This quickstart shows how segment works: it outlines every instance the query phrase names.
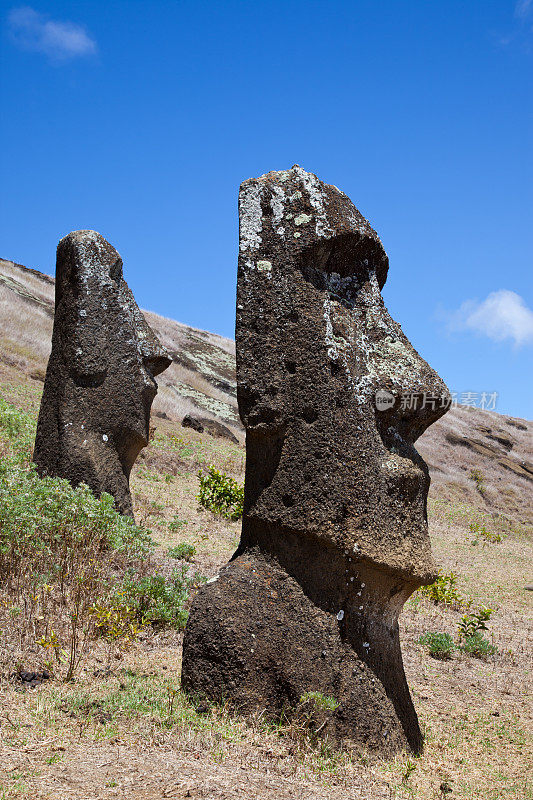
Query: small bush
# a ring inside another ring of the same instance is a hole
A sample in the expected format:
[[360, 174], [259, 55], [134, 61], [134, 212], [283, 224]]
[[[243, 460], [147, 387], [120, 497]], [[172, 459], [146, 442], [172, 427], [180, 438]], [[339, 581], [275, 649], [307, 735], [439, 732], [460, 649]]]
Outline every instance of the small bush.
[[193, 545], [186, 542], [182, 542], [168, 549], [167, 553], [170, 557], [187, 561], [192, 561], [193, 558], [196, 552], [196, 548]]
[[493, 543], [497, 543], [502, 541], [501, 535], [493, 533], [487, 530], [485, 526], [483, 526], [476, 522], [472, 522], [469, 527], [471, 532], [482, 539], [487, 542]]
[[202, 506], [216, 514], [224, 516], [229, 519], [236, 520], [242, 517], [244, 497], [244, 487], [229, 476], [210, 466], [206, 474], [201, 470], [198, 475], [200, 483], [200, 491], [197, 499]]
[[485, 659], [497, 652], [497, 648], [486, 639], [480, 631], [478, 631], [472, 635], [466, 636], [462, 638], [459, 647], [461, 651], [467, 654], [481, 659]]
[[449, 633], [428, 632], [419, 638], [419, 643], [427, 647], [431, 656], [436, 659], [445, 660], [451, 659], [455, 649], [455, 645], [452, 637]]
[[135, 575], [130, 575], [126, 577], [116, 595], [125, 603], [133, 609], [137, 620], [140, 624], [165, 625], [181, 630], [185, 627], [188, 615], [186, 608], [191, 588], [195, 585], [196, 581], [188, 577], [188, 568], [182, 566], [182, 570], [173, 570], [172, 576], [168, 579], [160, 575], [150, 575], [139, 578]]
[[470, 477], [474, 482], [479, 493], [483, 496], [485, 492], [484, 477], [482, 472], [478, 469], [472, 469], [470, 472]]
[[173, 520], [168, 524], [168, 529], [173, 532], [180, 530], [180, 528], [187, 524], [187, 520], [180, 520], [176, 515]]
[[432, 584], [419, 588], [420, 593], [436, 604], [440, 603], [449, 605], [456, 604], [460, 604], [462, 600], [455, 587], [457, 582], [457, 578], [453, 572], [447, 575], [439, 571], [438, 577]]
[[461, 620], [458, 624], [459, 638], [471, 637], [479, 632], [488, 630], [486, 623], [489, 621], [493, 613], [493, 610], [487, 607], [481, 606], [476, 612], [468, 613], [462, 616]]
[[119, 641], [126, 643], [134, 641], [137, 637], [140, 629], [137, 622], [135, 609], [125, 603], [118, 594], [106, 600], [100, 599], [89, 609], [94, 621], [96, 635], [104, 637], [109, 643], [115, 643]]

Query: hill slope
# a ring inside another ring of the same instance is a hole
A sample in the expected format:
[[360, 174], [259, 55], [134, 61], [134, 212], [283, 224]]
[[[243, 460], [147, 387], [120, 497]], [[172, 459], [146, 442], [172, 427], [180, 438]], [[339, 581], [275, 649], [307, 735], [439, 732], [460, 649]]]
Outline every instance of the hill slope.
[[[190, 797], [217, 800], [324, 800], [432, 799], [449, 796], [462, 800], [521, 800], [533, 797], [528, 764], [533, 763], [531, 690], [533, 639], [531, 608], [533, 594], [523, 588], [531, 579], [531, 500], [531, 423], [459, 406], [430, 428], [417, 443], [433, 474], [428, 509], [433, 553], [443, 572], [455, 574], [461, 602], [437, 606], [419, 592], [412, 595], [400, 618], [405, 669], [426, 739], [424, 755], [416, 760], [406, 753], [387, 763], [369, 764], [365, 758], [331, 750], [325, 738], [316, 747], [299, 725], [268, 726], [260, 714], [250, 720], [224, 706], [197, 704], [179, 691], [182, 634], [167, 628], [146, 626], [132, 646], [115, 654], [101, 641], [92, 642], [74, 683], [49, 680], [30, 690], [21, 686], [9, 664], [29, 670], [42, 669], [43, 649], [33, 633], [23, 651], [18, 607], [0, 602], [0, 797], [15, 800], [134, 798]], [[149, 527], [158, 546], [147, 568], [151, 572], [187, 567], [167, 550], [187, 545], [194, 552], [191, 569], [210, 579], [231, 556], [239, 539], [239, 523], [214, 515], [198, 505], [198, 470], [213, 464], [242, 483], [245, 456], [242, 446], [179, 427], [184, 410], [220, 418], [242, 437], [235, 406], [233, 342], [151, 315], [146, 316], [177, 359], [154, 407], [171, 419], [157, 418], [155, 436], [134, 465], [131, 484], [136, 520]], [[35, 418], [38, 411], [53, 321], [53, 279], [9, 262], [0, 262], [0, 394]], [[498, 652], [485, 658], [476, 658], [457, 647], [447, 660], [436, 660], [420, 642], [421, 634], [447, 633], [457, 643], [460, 616], [482, 604], [494, 609], [487, 634]]]
[[[481, 410], [460, 406], [453, 409], [421, 437], [417, 446], [430, 468], [433, 481], [432, 494], [459, 502], [468, 502], [493, 514], [499, 514], [519, 522], [533, 522], [533, 450], [532, 423]], [[150, 312], [143, 313], [173, 358], [173, 365], [159, 377], [159, 390], [152, 411], [157, 417], [164, 413], [171, 421], [180, 423], [186, 413], [221, 421], [243, 442], [243, 432], [236, 405], [235, 344], [232, 340], [190, 327]], [[12, 375], [17, 374], [38, 382], [43, 380], [51, 345], [54, 301], [54, 279], [37, 271], [0, 258], [0, 365]], [[482, 485], [472, 478], [472, 469], [480, 472]]]
[[[173, 359], [171, 367], [158, 379], [159, 391], [153, 406], [154, 412], [166, 413], [172, 420], [179, 421], [188, 413], [218, 420], [243, 438], [236, 405], [235, 358], [235, 346], [232, 340], [169, 320], [151, 312], [144, 312], [148, 323], [156, 332]], [[35, 270], [29, 269], [13, 262], [0, 259], [0, 361], [16, 368], [37, 380], [43, 380], [51, 345], [54, 310], [54, 279]]]

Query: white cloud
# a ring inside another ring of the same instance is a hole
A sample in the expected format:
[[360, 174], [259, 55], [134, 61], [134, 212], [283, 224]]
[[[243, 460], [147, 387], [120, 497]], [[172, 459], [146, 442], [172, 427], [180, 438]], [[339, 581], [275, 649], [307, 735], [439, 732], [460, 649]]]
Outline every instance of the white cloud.
[[17, 45], [25, 49], [43, 53], [53, 60], [60, 61], [96, 53], [96, 43], [88, 34], [83, 27], [72, 22], [51, 20], [29, 7], [20, 7], [12, 10], [9, 15], [8, 20], [12, 37]]
[[530, 11], [531, 7], [532, 0], [517, 0], [515, 7], [515, 16], [521, 19], [525, 19], [528, 15]]
[[517, 346], [533, 343], [533, 311], [527, 307], [522, 297], [513, 291], [502, 289], [491, 293], [481, 302], [470, 300], [464, 302], [457, 311], [450, 315], [448, 319], [449, 330], [471, 330], [497, 341], [512, 339]]

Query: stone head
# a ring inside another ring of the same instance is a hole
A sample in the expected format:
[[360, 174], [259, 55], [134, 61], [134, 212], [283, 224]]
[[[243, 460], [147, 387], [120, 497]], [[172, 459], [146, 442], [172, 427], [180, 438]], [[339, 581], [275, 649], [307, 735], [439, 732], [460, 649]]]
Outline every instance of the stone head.
[[[63, 462], [63, 467], [57, 466], [54, 474], [62, 474], [75, 482], [83, 479], [94, 489], [112, 491], [119, 507], [131, 506], [129, 496], [122, 502], [105, 482], [114, 471], [113, 456], [117, 456], [126, 481], [139, 451], [148, 443], [151, 405], [157, 391], [155, 377], [169, 366], [171, 360], [142, 315], [124, 278], [122, 259], [116, 250], [96, 231], [75, 231], [61, 240], [57, 249], [56, 296], [53, 344], [45, 385], [46, 404], [56, 406], [62, 428], [58, 435], [61, 442], [57, 458]], [[41, 457], [46, 444], [44, 431], [38, 432], [35, 455]], [[49, 419], [47, 424], [49, 444], [51, 432]], [[42, 405], [43, 425], [46, 418]]]
[[[236, 333], [239, 407], [248, 437], [244, 538], [253, 541], [254, 531], [272, 526], [314, 537], [381, 567], [410, 576], [413, 583], [426, 580], [434, 570], [427, 530], [426, 501], [429, 482], [427, 467], [413, 446], [420, 434], [447, 410], [451, 398], [443, 382], [417, 352], [385, 308], [381, 293], [387, 277], [388, 258], [377, 234], [344, 193], [295, 165], [291, 170], [271, 173], [242, 183], [240, 194], [240, 243]], [[254, 452], [269, 455], [254, 459]]]

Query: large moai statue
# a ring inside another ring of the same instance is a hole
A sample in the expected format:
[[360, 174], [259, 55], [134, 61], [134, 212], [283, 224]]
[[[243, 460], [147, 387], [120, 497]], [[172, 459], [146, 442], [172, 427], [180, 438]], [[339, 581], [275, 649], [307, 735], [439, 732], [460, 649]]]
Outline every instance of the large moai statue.
[[57, 249], [55, 311], [51, 353], [48, 365], [37, 428], [34, 457], [39, 474], [67, 478], [74, 486], [84, 481], [98, 497], [104, 490], [114, 497], [117, 510], [126, 515], [133, 516], [129, 484], [130, 471], [139, 452], [148, 443], [150, 411], [158, 387], [154, 377], [170, 366], [171, 360], [142, 315], [122, 274], [122, 259], [116, 250], [97, 232], [84, 230], [71, 233], [60, 241]]
[[331, 739], [386, 754], [408, 745], [418, 753], [423, 741], [405, 677], [399, 641], [398, 616], [410, 593], [435, 578], [427, 524], [428, 468], [413, 446], [419, 435], [448, 409], [450, 398], [444, 383], [414, 349], [385, 308], [380, 292], [387, 277], [388, 259], [378, 236], [344, 193], [297, 166], [288, 171], [272, 172], [242, 184], [239, 197], [240, 233], [236, 327], [238, 402], [246, 433], [245, 500], [241, 542], [232, 560], [196, 596], [185, 633], [182, 683], [188, 692], [216, 699], [227, 698], [244, 710], [265, 709], [274, 716], [296, 705], [303, 694], [315, 691], [334, 698], [338, 704], [323, 730]]

